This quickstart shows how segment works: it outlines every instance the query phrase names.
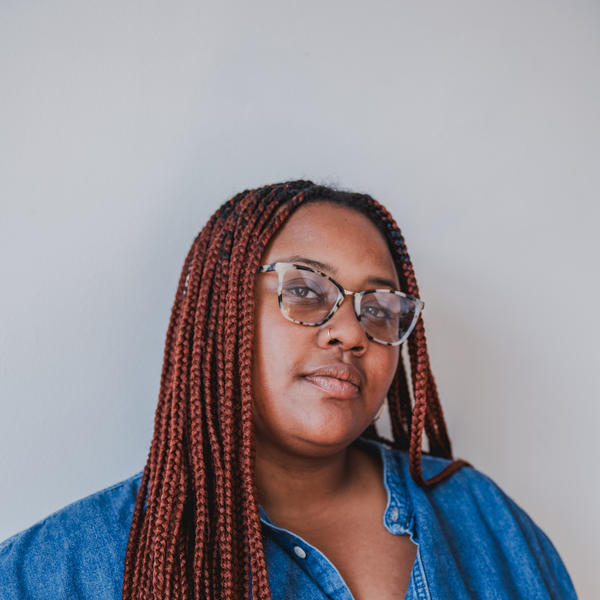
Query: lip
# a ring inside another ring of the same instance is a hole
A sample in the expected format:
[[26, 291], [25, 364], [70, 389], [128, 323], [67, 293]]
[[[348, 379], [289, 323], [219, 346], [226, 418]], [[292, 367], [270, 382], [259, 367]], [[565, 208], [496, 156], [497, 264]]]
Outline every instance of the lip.
[[360, 392], [362, 383], [362, 377], [359, 371], [351, 365], [344, 363], [333, 363], [335, 364], [324, 365], [314, 369], [302, 375], [304, 379], [335, 397], [343, 399], [349, 399], [354, 397]]

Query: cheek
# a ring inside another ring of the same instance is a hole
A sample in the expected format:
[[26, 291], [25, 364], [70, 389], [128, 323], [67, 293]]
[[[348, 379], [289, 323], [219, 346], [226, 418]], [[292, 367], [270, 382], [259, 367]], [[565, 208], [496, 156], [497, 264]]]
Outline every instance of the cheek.
[[375, 376], [374, 385], [382, 396], [386, 394], [392, 382], [397, 369], [400, 356], [400, 352], [398, 347], [386, 347], [382, 346], [380, 350], [371, 357], [374, 367], [372, 372]]
[[298, 347], [300, 337], [293, 329], [293, 325], [284, 319], [279, 310], [269, 306], [263, 306], [255, 312], [255, 323], [254, 346], [252, 361], [253, 377], [253, 386], [255, 393], [255, 397], [264, 397], [270, 395], [276, 395], [280, 389], [293, 374], [294, 366], [294, 352]]

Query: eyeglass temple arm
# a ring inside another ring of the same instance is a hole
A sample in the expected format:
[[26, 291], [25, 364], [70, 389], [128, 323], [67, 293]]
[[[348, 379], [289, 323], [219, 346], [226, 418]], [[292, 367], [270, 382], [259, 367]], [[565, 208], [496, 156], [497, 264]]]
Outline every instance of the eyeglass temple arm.
[[275, 271], [274, 263], [269, 265], [265, 265], [259, 266], [257, 272], [268, 272]]

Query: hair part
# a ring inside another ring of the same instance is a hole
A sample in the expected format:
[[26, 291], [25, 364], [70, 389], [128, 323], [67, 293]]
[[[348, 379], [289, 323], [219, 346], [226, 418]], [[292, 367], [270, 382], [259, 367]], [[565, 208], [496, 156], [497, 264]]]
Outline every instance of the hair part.
[[[124, 564], [123, 599], [231, 600], [252, 597], [256, 600], [270, 599], [254, 473], [255, 452], [252, 413], [252, 346], [254, 334], [254, 280], [266, 246], [296, 208], [309, 202], [330, 202], [358, 210], [370, 218], [386, 238], [404, 291], [419, 298], [418, 287], [402, 233], [388, 211], [369, 195], [342, 191], [300, 180], [243, 191], [222, 205], [195, 238], [184, 262], [168, 326], [153, 437], [135, 505]], [[371, 424], [362, 435], [409, 452], [411, 477], [421, 486], [431, 486], [445, 479], [468, 462], [455, 459], [433, 478], [424, 481], [421, 468], [423, 431], [427, 434], [430, 454], [451, 459], [452, 451], [428, 355], [422, 316], [406, 342], [411, 369], [408, 377], [401, 359], [388, 394], [393, 440], [382, 439]], [[414, 399], [407, 383], [410, 376]]]

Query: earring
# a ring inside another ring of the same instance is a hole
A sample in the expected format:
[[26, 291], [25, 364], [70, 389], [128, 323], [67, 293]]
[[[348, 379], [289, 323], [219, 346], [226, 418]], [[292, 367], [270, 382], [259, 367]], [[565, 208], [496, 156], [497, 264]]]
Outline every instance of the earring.
[[372, 422], [375, 423], [381, 416], [381, 415], [383, 412], [385, 404], [385, 401], [381, 406], [378, 412], [374, 418]]

